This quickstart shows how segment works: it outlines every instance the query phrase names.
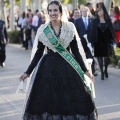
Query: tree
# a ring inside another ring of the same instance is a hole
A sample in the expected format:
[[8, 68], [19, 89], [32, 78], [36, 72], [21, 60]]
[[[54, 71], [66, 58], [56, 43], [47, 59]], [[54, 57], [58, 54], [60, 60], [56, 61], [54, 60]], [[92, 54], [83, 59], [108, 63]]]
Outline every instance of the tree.
[[[73, 0], [62, 0], [62, 3], [65, 4], [71, 3], [71, 4], [75, 1]], [[78, 4], [85, 4], [86, 2], [86, 0], [78, 0]], [[77, 3], [76, 2], [76, 4], [77, 4]]]
[[5, 20], [4, 9], [4, 1], [2, 0], [0, 0], [0, 19]]

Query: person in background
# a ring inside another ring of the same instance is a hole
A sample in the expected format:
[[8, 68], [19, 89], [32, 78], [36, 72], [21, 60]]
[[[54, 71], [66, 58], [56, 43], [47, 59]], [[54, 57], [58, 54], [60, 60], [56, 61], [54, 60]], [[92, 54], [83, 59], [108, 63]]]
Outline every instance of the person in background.
[[25, 14], [25, 17], [22, 22], [23, 35], [23, 39], [25, 46], [25, 50], [29, 49], [28, 48], [28, 40], [30, 40], [30, 37], [28, 36], [32, 35], [30, 33], [30, 28], [28, 23], [29, 19], [29, 15], [27, 14]]
[[89, 9], [85, 6], [81, 8], [82, 16], [82, 17], [76, 20], [75, 23], [76, 28], [82, 43], [84, 50], [86, 54], [86, 58], [92, 58], [93, 59], [92, 68], [92, 72], [94, 76], [98, 75], [95, 73], [95, 62], [88, 46], [86, 45], [89, 43], [87, 43], [85, 38], [84, 37], [85, 33], [87, 36], [87, 38], [91, 44], [90, 35], [91, 32], [90, 32], [92, 28], [92, 20], [89, 16]]
[[95, 17], [95, 11], [92, 5], [92, 3], [86, 3], [85, 7], [86, 5], [89, 9], [93, 17]]
[[42, 13], [41, 16], [42, 24], [45, 24], [46, 20], [46, 15]]
[[38, 24], [39, 18], [37, 14], [39, 11], [37, 9], [34, 13], [32, 21], [32, 28], [34, 32], [35, 35], [36, 33], [38, 28]]
[[0, 66], [3, 67], [5, 66], [6, 54], [6, 43], [8, 42], [8, 38], [7, 31], [5, 26], [5, 22], [2, 20], [0, 20]]
[[37, 29], [41, 26], [42, 22], [42, 15], [43, 13], [42, 12], [38, 12], [37, 14], [39, 19], [38, 22], [38, 28]]
[[28, 9], [27, 12], [28, 15], [32, 14], [32, 13], [31, 9]]
[[32, 26], [31, 24], [32, 28], [32, 42], [34, 43], [35, 36], [38, 28], [38, 24], [39, 18], [37, 14], [39, 11], [37, 9], [34, 13], [32, 20]]
[[25, 17], [25, 12], [23, 12], [23, 13], [19, 15], [18, 22], [17, 24], [20, 29], [19, 33], [19, 37], [20, 37], [22, 43], [22, 47], [25, 47], [25, 43], [23, 34], [23, 30], [22, 23], [23, 25], [23, 20]]
[[110, 11], [110, 16], [111, 22], [114, 17], [114, 8], [111, 8]]
[[31, 49], [33, 47], [32, 34], [32, 22], [33, 14], [31, 12], [29, 15], [28, 25], [29, 31], [29, 42], [31, 46]]
[[[120, 21], [120, 11], [117, 5], [116, 7], [115, 5], [114, 10], [114, 16], [112, 18], [112, 22], [113, 24], [117, 21]], [[120, 31], [115, 31], [116, 42], [116, 46], [120, 48]]]
[[113, 51], [113, 46], [115, 42], [115, 39], [113, 27], [109, 16], [107, 11], [104, 5], [104, 3], [98, 3], [97, 8], [97, 13], [96, 17], [93, 22], [91, 32], [91, 38], [94, 49], [94, 56], [98, 58], [99, 67], [100, 67], [101, 76], [101, 80], [105, 80], [104, 79], [109, 77], [108, 72], [108, 67], [110, 60], [110, 56], [111, 56], [113, 52], [112, 49]]
[[78, 9], [74, 9], [72, 15], [73, 13], [73, 17], [70, 19], [69, 20], [70, 22], [75, 23], [75, 20], [79, 18], [80, 18], [80, 10]]

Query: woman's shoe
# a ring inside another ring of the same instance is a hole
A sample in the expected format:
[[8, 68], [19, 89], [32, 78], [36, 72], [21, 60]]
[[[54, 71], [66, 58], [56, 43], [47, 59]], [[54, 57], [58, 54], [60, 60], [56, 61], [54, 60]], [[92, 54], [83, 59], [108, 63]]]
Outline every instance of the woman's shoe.
[[108, 78], [108, 73], [105, 69], [104, 73], [106, 78]]
[[104, 73], [102, 73], [101, 76], [101, 80], [104, 80]]

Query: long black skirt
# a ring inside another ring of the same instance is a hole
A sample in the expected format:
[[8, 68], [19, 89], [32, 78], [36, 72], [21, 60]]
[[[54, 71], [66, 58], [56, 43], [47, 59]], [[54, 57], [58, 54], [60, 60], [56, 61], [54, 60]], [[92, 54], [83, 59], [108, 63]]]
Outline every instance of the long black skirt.
[[27, 102], [25, 112], [23, 118], [23, 120], [96, 120], [97, 118], [97, 114], [94, 103], [83, 82], [79, 75], [58, 53], [49, 52], [43, 59], [40, 64], [37, 71], [34, 81], [33, 86], [30, 93], [29, 98]]

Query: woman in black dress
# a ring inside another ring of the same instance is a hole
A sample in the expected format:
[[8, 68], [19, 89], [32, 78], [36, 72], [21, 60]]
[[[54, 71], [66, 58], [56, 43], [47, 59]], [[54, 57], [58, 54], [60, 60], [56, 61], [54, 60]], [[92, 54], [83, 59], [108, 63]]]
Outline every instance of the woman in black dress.
[[[69, 51], [71, 50], [73, 54], [74, 57], [81, 67], [84, 73], [90, 77], [91, 78], [89, 72], [86, 67], [81, 55], [80, 56], [79, 50], [77, 44], [77, 35], [75, 27], [73, 23], [67, 22], [66, 23], [64, 19], [62, 19], [63, 11], [61, 3], [58, 1], [52, 1], [48, 4], [48, 8], [47, 8], [50, 19], [48, 23], [41, 25], [37, 32], [36, 39], [38, 36], [38, 47], [36, 52], [26, 72], [22, 75], [20, 77], [21, 80], [25, 80], [32, 72], [35, 67], [35, 69], [31, 80], [32, 84], [31, 86], [30, 84], [30, 88], [27, 100], [25, 104], [25, 108], [23, 112], [23, 116], [22, 119], [25, 120], [96, 120], [97, 118], [97, 112], [95, 108], [94, 102], [90, 94], [87, 90], [85, 85], [81, 78], [76, 71], [72, 68], [68, 62], [61, 57], [56, 51], [54, 47], [52, 46], [51, 45], [45, 36], [43, 32], [46, 28], [48, 26], [50, 27], [54, 35], [58, 38], [61, 45]], [[43, 53], [46, 46], [47, 50], [47, 53], [43, 57]], [[81, 53], [83, 49], [81, 45]]]
[[[97, 3], [97, 16], [95, 20], [93, 22], [93, 27], [91, 33], [91, 40], [93, 41], [92, 43], [94, 47], [94, 56], [98, 58], [98, 62], [100, 67], [101, 75], [101, 80], [104, 80], [104, 75], [107, 79], [108, 77], [108, 67], [110, 60], [110, 56], [112, 55], [113, 47], [113, 46], [115, 42], [114, 32], [110, 18], [108, 15], [107, 11], [103, 3], [99, 3], [98, 5]], [[105, 69], [103, 69], [103, 68], [103, 63], [105, 67]]]

